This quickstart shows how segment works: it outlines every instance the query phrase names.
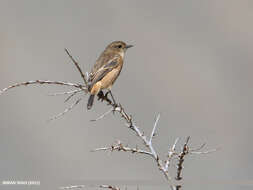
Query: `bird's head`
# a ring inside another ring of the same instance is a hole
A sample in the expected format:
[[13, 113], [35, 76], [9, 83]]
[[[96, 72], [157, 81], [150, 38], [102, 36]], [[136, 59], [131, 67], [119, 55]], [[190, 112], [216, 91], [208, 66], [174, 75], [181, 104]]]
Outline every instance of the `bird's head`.
[[121, 41], [115, 41], [111, 43], [106, 47], [106, 51], [112, 51], [116, 53], [119, 53], [123, 58], [124, 56], [124, 55], [127, 49], [133, 47], [133, 45], [127, 45], [125, 42]]

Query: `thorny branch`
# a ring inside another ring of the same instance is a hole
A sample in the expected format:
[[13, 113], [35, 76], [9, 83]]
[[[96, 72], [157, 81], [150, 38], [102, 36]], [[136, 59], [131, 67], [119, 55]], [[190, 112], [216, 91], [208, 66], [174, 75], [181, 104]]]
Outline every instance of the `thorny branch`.
[[178, 155], [178, 159], [177, 170], [177, 174], [175, 179], [177, 180], [181, 180], [182, 179], [181, 175], [183, 167], [184, 157], [189, 153], [189, 149], [188, 145], [190, 138], [190, 136], [188, 136], [185, 143], [182, 148], [182, 150]]
[[[157, 124], [160, 117], [160, 115], [157, 116], [154, 126], [152, 131], [151, 136], [149, 140], [147, 138], [144, 134], [134, 123], [131, 115], [127, 114], [121, 104], [115, 105], [106, 97], [100, 96], [99, 99], [101, 99], [107, 102], [109, 106], [110, 105], [113, 106], [114, 110], [115, 111], [117, 112], [125, 119], [127, 127], [133, 131], [137, 136], [141, 138], [144, 144], [149, 150], [150, 151], [147, 155], [151, 156], [156, 162], [159, 169], [164, 175], [167, 180], [167, 181], [171, 181], [171, 177], [169, 175], [168, 170], [164, 167], [162, 162], [158, 156], [154, 148], [153, 149], [152, 141], [153, 135], [154, 135]], [[112, 147], [108, 148], [109, 147], [100, 149], [100, 150], [107, 150], [109, 149], [113, 150], [113, 148]], [[122, 150], [122, 148], [120, 145], [119, 148], [120, 146]], [[99, 149], [95, 149], [98, 150], [99, 150]]]
[[[108, 147], [99, 148], [92, 151], [107, 151], [105, 150], [116, 151], [114, 150], [121, 151], [142, 154], [152, 157], [155, 161], [157, 165], [159, 170], [163, 173], [169, 185], [172, 190], [176, 190], [181, 188], [181, 185], [173, 185], [172, 179], [169, 173], [169, 167], [173, 158], [177, 158], [177, 173], [175, 179], [180, 181], [182, 178], [182, 172], [184, 160], [185, 156], [189, 154], [205, 154], [213, 152], [217, 150], [217, 149], [201, 152], [200, 150], [206, 145], [204, 144], [196, 149], [190, 149], [188, 145], [190, 138], [191, 137], [187, 137], [186, 141], [183, 146], [181, 151], [179, 152], [176, 151], [176, 146], [179, 140], [179, 138], [176, 139], [172, 147], [169, 149], [166, 160], [162, 160], [156, 151], [152, 144], [152, 140], [154, 136], [160, 116], [160, 114], [157, 116], [149, 139], [145, 136], [143, 131], [134, 123], [131, 115], [127, 113], [121, 104], [119, 103], [115, 105], [109, 98], [102, 93], [98, 93], [98, 98], [99, 100], [107, 102], [107, 105], [113, 107], [108, 111], [96, 119], [91, 121], [96, 121], [103, 118], [111, 112], [115, 113], [115, 112], [119, 113], [122, 118], [126, 121], [126, 126], [138, 136], [142, 141], [148, 151], [140, 149], [136, 146], [136, 148], [132, 148], [125, 146], [119, 141], [116, 145], [112, 145]], [[89, 77], [84, 75], [79, 65], [68, 51], [69, 50], [65, 49], [66, 52], [78, 70], [83, 80], [85, 85], [74, 83], [57, 81], [43, 80], [36, 80], [18, 83], [15, 84], [1, 90], [0, 95], [10, 89], [21, 86], [25, 86], [33, 84], [50, 84], [66, 86], [73, 87], [77, 88], [77, 90], [60, 93], [53, 94], [53, 96], [60, 95], [65, 95], [70, 94], [68, 98], [64, 101], [66, 102], [79, 92], [83, 91], [88, 94], [88, 90], [87, 88], [88, 84], [87, 79]], [[79, 99], [63, 112], [52, 118], [55, 119], [71, 110], [71, 109], [81, 101], [81, 99]], [[113, 190], [118, 190], [120, 188], [109, 185], [100, 185], [99, 188], [107, 188]], [[84, 185], [64, 187], [62, 189], [84, 188]]]
[[92, 152], [101, 151], [107, 151], [107, 150], [112, 152], [113, 151], [117, 150], [118, 151], [128, 152], [133, 153], [146, 154], [152, 156], [152, 153], [151, 152], [140, 149], [137, 147], [133, 148], [126, 146], [125, 146], [119, 141], [116, 143], [118, 144], [112, 145], [109, 147], [98, 148], [93, 150], [92, 151]]
[[103, 96], [103, 94], [99, 94], [98, 99], [102, 101], [106, 101], [108, 105], [112, 106], [113, 110], [110, 110], [102, 115], [93, 121], [101, 119], [111, 112], [118, 112], [121, 116], [126, 122], [126, 126], [136, 134], [141, 139], [143, 143], [149, 151], [138, 149], [140, 148], [132, 148], [125, 146], [119, 141], [116, 145], [112, 145], [108, 147], [104, 147], [93, 150], [94, 151], [116, 151], [114, 150], [135, 153], [144, 154], [149, 156], [153, 158], [157, 164], [158, 168], [163, 174], [168, 182], [171, 189], [180, 189], [182, 185], [173, 185], [172, 179], [169, 173], [169, 167], [173, 158], [178, 159], [176, 180], [181, 180], [182, 178], [181, 176], [183, 167], [182, 165], [184, 161], [184, 157], [189, 154], [201, 154], [213, 152], [218, 149], [209, 150], [211, 151], [199, 152], [205, 146], [203, 145], [196, 149], [190, 149], [188, 145], [190, 138], [191, 137], [187, 137], [186, 141], [181, 151], [179, 152], [176, 151], [176, 146], [179, 140], [179, 138], [176, 139], [173, 145], [169, 150], [167, 155], [167, 159], [164, 161], [160, 158], [152, 144], [152, 140], [154, 136], [160, 116], [160, 114], [157, 116], [149, 139], [145, 136], [143, 131], [134, 123], [131, 115], [127, 113], [121, 104], [114, 105], [110, 99], [106, 96]]

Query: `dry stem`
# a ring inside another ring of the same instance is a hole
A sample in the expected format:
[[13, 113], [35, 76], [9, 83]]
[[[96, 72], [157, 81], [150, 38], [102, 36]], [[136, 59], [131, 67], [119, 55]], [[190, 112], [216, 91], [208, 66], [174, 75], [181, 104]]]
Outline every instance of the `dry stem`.
[[3, 89], [0, 91], [0, 95], [4, 92], [5, 92], [13, 88], [21, 86], [25, 86], [33, 84], [48, 84], [59, 85], [73, 87], [80, 89], [86, 92], [87, 90], [86, 86], [81, 85], [81, 84], [66, 82], [58, 81], [42, 80], [31, 80], [33, 81], [29, 81], [18, 83], [15, 84]]
[[87, 80], [80, 67], [77, 61], [75, 61], [75, 60], [66, 48], [65, 47], [65, 51], [68, 55], [72, 61], [75, 65], [79, 72], [87, 88], [88, 84]]

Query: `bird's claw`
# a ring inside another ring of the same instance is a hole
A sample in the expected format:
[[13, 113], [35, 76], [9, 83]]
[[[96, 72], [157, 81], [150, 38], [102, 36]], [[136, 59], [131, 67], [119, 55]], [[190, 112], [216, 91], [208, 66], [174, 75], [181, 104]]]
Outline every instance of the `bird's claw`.
[[108, 92], [105, 93], [105, 94], [101, 91], [96, 95], [98, 96], [98, 100], [101, 100], [101, 102], [106, 101], [108, 104], [109, 105], [113, 104], [112, 103], [112, 102], [108, 97]]
[[98, 97], [98, 102], [100, 99], [102, 103], [104, 99], [104, 94], [101, 90], [97, 95]]

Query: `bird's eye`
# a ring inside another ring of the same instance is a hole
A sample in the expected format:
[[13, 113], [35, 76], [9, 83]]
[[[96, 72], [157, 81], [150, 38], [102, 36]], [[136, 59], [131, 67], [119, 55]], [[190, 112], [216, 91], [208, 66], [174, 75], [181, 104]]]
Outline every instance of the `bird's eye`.
[[116, 47], [121, 48], [122, 48], [122, 45], [119, 45]]

